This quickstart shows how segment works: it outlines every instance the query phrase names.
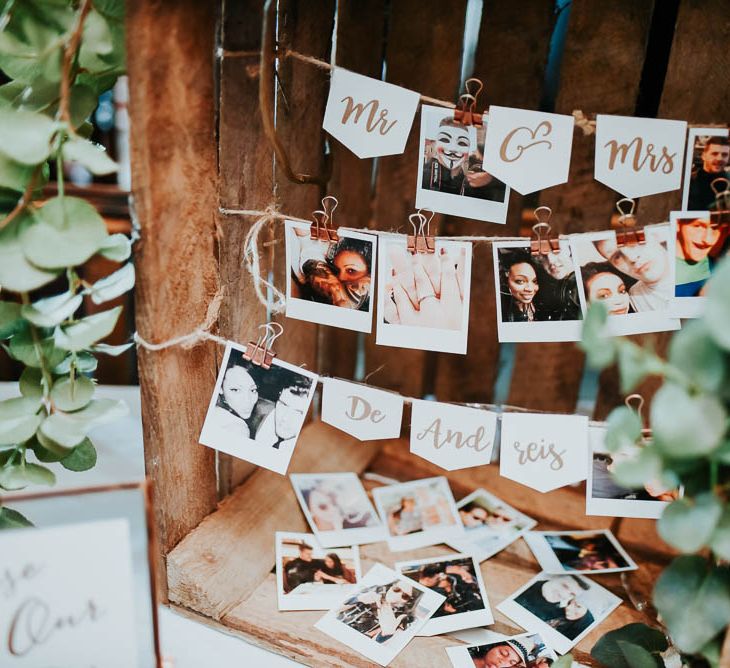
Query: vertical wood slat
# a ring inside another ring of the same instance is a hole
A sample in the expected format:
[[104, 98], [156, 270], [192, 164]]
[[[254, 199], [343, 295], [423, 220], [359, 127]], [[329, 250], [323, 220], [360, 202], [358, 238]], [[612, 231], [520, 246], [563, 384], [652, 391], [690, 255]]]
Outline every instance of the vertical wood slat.
[[[597, 0], [585, 0], [572, 5], [560, 76], [560, 83], [555, 112], [569, 114], [575, 109], [582, 109], [587, 115], [595, 112], [632, 115], [635, 107], [651, 20], [653, 0], [618, 0], [610, 4]], [[573, 343], [518, 344], [508, 403], [542, 410], [571, 411], [575, 409], [584, 363], [583, 355]], [[606, 228], [618, 196], [615, 192], [594, 180], [594, 135], [583, 137], [582, 131], [575, 129], [569, 182], [541, 192], [540, 204], [553, 208], [554, 231], [560, 233], [587, 231]]]
[[[133, 0], [127, 3], [127, 47], [130, 84], [131, 150], [133, 192], [142, 238], [137, 248], [137, 329], [146, 340], [159, 341], [190, 332], [205, 320], [207, 308], [219, 285], [215, 253], [216, 167], [214, 114], [213, 65], [216, 5], [189, 0], [173, 3], [149, 3]], [[155, 483], [155, 513], [163, 556], [216, 506], [216, 482], [213, 451], [196, 442], [208, 403], [200, 397], [210, 396], [215, 382], [216, 345], [206, 343], [189, 350], [174, 348], [159, 352], [139, 351], [139, 361], [146, 470]], [[158, 580], [164, 589], [167, 580], [163, 572]]]

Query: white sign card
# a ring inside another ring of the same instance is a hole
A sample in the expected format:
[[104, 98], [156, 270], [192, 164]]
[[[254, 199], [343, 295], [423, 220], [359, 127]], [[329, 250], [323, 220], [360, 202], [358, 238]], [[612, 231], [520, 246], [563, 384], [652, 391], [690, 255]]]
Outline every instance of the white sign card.
[[378, 301], [376, 344], [443, 352], [466, 354], [469, 318], [472, 250], [472, 243], [436, 239], [434, 254], [411, 254], [407, 248], [407, 237], [403, 235], [382, 235], [379, 262]]
[[688, 135], [683, 186], [682, 209], [698, 211], [712, 208], [716, 201], [716, 194], [713, 188], [713, 181], [718, 178], [730, 178], [730, 141], [728, 141], [729, 131], [728, 127], [706, 127], [704, 128], [689, 128]]
[[376, 266], [377, 236], [346, 230], [338, 230], [338, 240], [329, 242], [310, 238], [310, 224], [287, 220], [285, 224], [287, 280], [286, 285], [286, 317], [368, 333], [372, 330], [374, 272]]
[[466, 125], [454, 121], [454, 109], [423, 105], [421, 109], [421, 126], [418, 175], [416, 195], [416, 207], [467, 218], [505, 224], [509, 200], [509, 187], [497, 178], [483, 170], [485, 132], [489, 122], [484, 114], [482, 126]]
[[546, 492], [584, 480], [587, 474], [588, 429], [588, 418], [580, 415], [560, 415], [521, 413], [504, 413], [502, 417], [500, 459], [500, 475], [542, 492]]
[[411, 452], [447, 470], [453, 470], [489, 464], [491, 459], [497, 424], [497, 414], [492, 411], [424, 400], [412, 400], [410, 443]]
[[580, 341], [582, 328], [582, 313], [578, 294], [575, 264], [568, 239], [559, 241], [559, 251], [538, 255], [531, 255], [530, 241], [493, 242], [495, 292], [498, 296], [497, 303], [497, 329], [499, 342], [533, 342]]
[[686, 121], [654, 119], [597, 114], [596, 125], [595, 164], [595, 179], [631, 199], [674, 190], [680, 188], [687, 127]]
[[360, 383], [353, 383], [336, 379], [324, 378], [323, 384], [321, 420], [363, 441], [396, 438], [400, 437], [404, 401], [401, 395], [371, 387]]
[[390, 155], [403, 153], [420, 99], [419, 93], [389, 83], [357, 74], [341, 68], [333, 68], [329, 93], [325, 112], [323, 128], [361, 158]]
[[411, 561], [396, 562], [395, 569], [403, 575], [444, 596], [445, 600], [417, 635], [432, 636], [464, 629], [491, 625], [494, 621], [479, 566], [472, 556], [463, 554], [449, 555]]
[[568, 178], [575, 121], [573, 116], [490, 105], [484, 152], [484, 170], [492, 174], [523, 195], [566, 182]]
[[200, 437], [199, 443], [282, 474], [286, 472], [316, 387], [317, 375], [275, 358], [268, 370], [242, 358], [246, 347], [228, 341]]
[[350, 595], [345, 597], [315, 624], [316, 628], [382, 666], [387, 666], [405, 647], [444, 601], [443, 596], [403, 576], [380, 563], [376, 563], [364, 577], [355, 591]]
[[313, 534], [276, 532], [276, 565], [278, 610], [327, 610], [352, 591], [361, 578], [361, 570], [358, 546], [324, 549]]
[[535, 633], [527, 633], [467, 646], [446, 647], [446, 651], [452, 664], [453, 668], [474, 668], [479, 665], [488, 668], [492, 666], [532, 666], [536, 668], [549, 668], [558, 658], [554, 651], [548, 646], [540, 635]]
[[9, 668], [46, 668], [50, 666], [78, 666], [95, 665], [113, 668], [139, 667], [136, 637], [129, 523], [124, 518], [45, 528], [0, 531], [0, 629], [4, 641], [0, 646], [0, 665]]

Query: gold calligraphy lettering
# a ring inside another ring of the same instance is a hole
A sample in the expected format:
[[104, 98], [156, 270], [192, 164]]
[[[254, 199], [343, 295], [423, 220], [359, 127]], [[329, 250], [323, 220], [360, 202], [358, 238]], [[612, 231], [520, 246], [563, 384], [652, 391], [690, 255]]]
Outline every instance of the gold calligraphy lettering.
[[656, 155], [656, 146], [652, 143], [644, 143], [643, 139], [637, 136], [627, 143], [620, 143], [614, 139], [605, 143], [603, 148], [609, 148], [610, 152], [608, 166], [610, 170], [614, 169], [618, 160], [623, 166], [629, 162], [633, 171], [639, 173], [646, 164], [651, 172], [660, 171], [665, 174], [669, 174], [674, 170], [676, 153], [669, 153], [667, 146], [662, 146], [660, 155]]
[[[533, 130], [526, 126], [517, 127], [506, 135], [500, 148], [500, 157], [503, 162], [514, 162], [520, 158], [527, 149], [542, 144], [547, 144], [548, 148], [552, 148], [552, 142], [546, 139], [537, 139], [541, 129], [545, 129], [541, 136], [546, 138], [552, 131], [552, 124], [548, 121], [543, 121]], [[527, 144], [517, 144], [514, 148], [517, 154], [510, 158], [507, 153], [510, 143], [516, 135], [525, 130], [533, 141]]]
[[341, 122], [345, 126], [354, 112], [354, 124], [358, 123], [366, 108], [370, 109], [365, 123], [367, 132], [372, 132], [376, 130], [382, 135], [387, 134], [394, 126], [397, 122], [397, 119], [388, 123], [388, 110], [379, 108], [380, 103], [379, 100], [373, 99], [364, 104], [360, 103], [355, 103], [352, 96], [346, 96], [340, 102], [346, 102], [346, 107]]

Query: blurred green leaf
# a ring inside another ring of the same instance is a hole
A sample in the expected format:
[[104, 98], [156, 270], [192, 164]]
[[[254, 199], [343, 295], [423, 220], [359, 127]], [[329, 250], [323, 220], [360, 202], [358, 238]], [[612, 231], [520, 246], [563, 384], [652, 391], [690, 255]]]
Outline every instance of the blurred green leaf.
[[711, 336], [706, 323], [703, 319], [683, 321], [682, 328], [673, 335], [669, 348], [669, 362], [683, 373], [703, 390], [709, 393], [715, 392], [721, 387], [725, 375], [726, 365], [725, 355]]
[[604, 304], [598, 302], [591, 305], [585, 315], [582, 332], [582, 339], [579, 346], [586, 354], [586, 362], [591, 368], [602, 369], [613, 363], [616, 356], [616, 347], [615, 340], [606, 336], [605, 327], [608, 316], [608, 312]]
[[123, 21], [125, 16], [125, 5], [124, 0], [94, 0], [94, 5], [95, 9], [106, 17], [112, 19], [119, 21]]
[[0, 339], [6, 339], [23, 329], [24, 325], [23, 321], [20, 315], [21, 305], [14, 302], [0, 301]]
[[618, 641], [618, 645], [626, 662], [627, 668], [663, 668], [664, 665], [660, 658], [653, 655], [641, 646], [623, 641]]
[[39, 459], [45, 462], [56, 462], [70, 455], [72, 451], [72, 447], [64, 446], [43, 434], [41, 430], [36, 433], [35, 442], [33, 443], [33, 449]]
[[19, 381], [19, 390], [24, 397], [40, 400], [43, 396], [43, 377], [40, 369], [31, 367], [26, 367], [21, 374]]
[[66, 159], [78, 162], [88, 169], [92, 174], [101, 175], [109, 174], [117, 171], [118, 165], [109, 157], [104, 148], [90, 141], [80, 138], [75, 138], [65, 143], [63, 150]]
[[109, 355], [115, 357], [122, 354], [134, 346], [134, 342], [124, 343], [126, 344], [112, 345], [102, 343], [92, 346], [91, 350], [98, 353]]
[[55, 482], [55, 475], [50, 469], [38, 464], [25, 462], [25, 464], [21, 464], [6, 466], [0, 469], [0, 486], [8, 490], [14, 490], [21, 489], [31, 484], [52, 486]]
[[[40, 359], [30, 331], [24, 330], [12, 337], [8, 348], [9, 352], [14, 359], [30, 367], [39, 368], [42, 366]], [[40, 350], [40, 354], [47, 360], [48, 365], [52, 367], [61, 362], [65, 356], [65, 352], [55, 347], [53, 338], [45, 338], [40, 340], [38, 346]]]
[[730, 507], [726, 506], [722, 515], [709, 541], [709, 545], [714, 554], [727, 561], [730, 561]]
[[40, 406], [40, 400], [36, 398], [19, 397], [0, 401], [0, 446], [23, 443], [32, 437], [40, 424], [41, 416], [36, 414]]
[[135, 272], [133, 263], [127, 263], [120, 269], [94, 283], [90, 289], [91, 299], [96, 304], [105, 303], [118, 297], [130, 290], [134, 287], [135, 279]]
[[708, 543], [722, 514], [722, 505], [719, 499], [710, 492], [705, 492], [692, 499], [687, 497], [673, 501], [664, 511], [657, 524], [658, 532], [664, 541], [684, 553], [693, 553], [698, 551]]
[[573, 665], [573, 659], [571, 654], [567, 654], [560, 657], [552, 664], [552, 668], [571, 668]]
[[71, 367], [73, 362], [76, 370], [80, 373], [91, 373], [96, 370], [98, 364], [97, 360], [92, 354], [85, 352], [80, 352], [75, 355], [69, 354], [58, 364], [53, 369], [53, 373], [57, 375], [64, 375], [70, 373]]
[[24, 192], [34, 170], [36, 166], [21, 164], [0, 153], [0, 187], [13, 190], [21, 194]]
[[54, 336], [57, 347], [68, 351], [79, 351], [88, 348], [110, 334], [114, 328], [122, 309], [121, 305], [112, 309], [86, 317], [68, 326], [57, 328]]
[[632, 342], [625, 340], [620, 340], [616, 345], [618, 366], [621, 383], [621, 391], [625, 394], [630, 392], [643, 380], [650, 375], [662, 373], [663, 366], [655, 356]]
[[24, 305], [21, 312], [23, 317], [35, 325], [41, 327], [53, 327], [63, 322], [72, 316], [81, 305], [83, 298], [81, 295], [74, 295], [68, 292], [57, 295], [41, 299], [31, 304]]
[[612, 452], [617, 452], [625, 448], [633, 448], [642, 435], [642, 423], [637, 412], [625, 406], [619, 406], [611, 411], [607, 418], [607, 429], [605, 443], [606, 447]]
[[131, 253], [131, 241], [125, 234], [117, 233], [108, 236], [102, 246], [100, 247], [99, 252], [103, 257], [116, 262], [123, 262], [128, 259]]
[[730, 263], [726, 257], [714, 271], [712, 276], [707, 285], [707, 302], [703, 317], [709, 333], [716, 342], [726, 350], [730, 350], [730, 310], [728, 306], [730, 302]]
[[95, 385], [93, 381], [87, 377], [82, 375], [75, 378], [65, 377], [58, 380], [54, 383], [50, 396], [56, 407], [63, 411], [74, 411], [79, 410], [88, 404], [93, 397], [95, 390]]
[[55, 413], [45, 419], [41, 425], [41, 433], [64, 447], [74, 447], [80, 444], [91, 429], [98, 425], [110, 422], [127, 415], [128, 409], [124, 402], [105, 399], [97, 399], [91, 401], [89, 405], [79, 411], [71, 413]]
[[58, 275], [58, 271], [49, 271], [37, 267], [27, 260], [23, 251], [20, 241], [20, 237], [26, 229], [34, 225], [35, 219], [27, 210], [6, 226], [0, 230], [0, 284], [4, 289], [19, 292], [24, 292], [36, 289], [51, 281]]
[[32, 527], [33, 525], [28, 519], [16, 510], [6, 507], [0, 507], [0, 530], [14, 529]]
[[648, 446], [639, 447], [635, 457], [617, 462], [614, 466], [612, 476], [619, 484], [630, 489], [641, 489], [648, 483], [654, 483], [662, 477], [662, 460], [655, 448]]
[[27, 165], [35, 165], [46, 160], [50, 153], [50, 140], [56, 129], [56, 125], [52, 118], [39, 113], [6, 109], [0, 109], [0, 152], [16, 162]]
[[62, 466], [67, 469], [76, 472], [82, 472], [91, 469], [96, 465], [97, 459], [97, 453], [91, 441], [87, 437], [82, 443], [74, 448], [72, 453], [61, 461]]
[[[98, 93], [88, 85], [76, 83], [71, 90], [71, 96], [69, 104], [69, 109], [72, 123], [75, 128], [77, 128], [87, 121], [98, 105]], [[68, 142], [64, 146], [64, 151], [68, 148]]]
[[82, 67], [86, 68], [85, 59], [89, 58], [90, 54], [99, 55], [109, 55], [113, 49], [113, 45], [112, 36], [109, 24], [104, 16], [92, 9], [87, 16], [84, 25], [81, 50], [80, 53], [80, 63]]
[[[652, 653], [660, 653], [667, 649], [668, 643], [663, 633], [657, 629], [641, 623], [632, 623], [607, 633], [597, 641], [591, 650], [591, 656], [601, 663], [612, 668], [632, 668], [641, 666], [642, 661], [646, 662], [646, 653], [654, 663], [645, 665], [658, 666]], [[643, 648], [640, 658], [636, 659], [637, 663], [631, 663], [631, 650], [624, 649], [626, 645]]]

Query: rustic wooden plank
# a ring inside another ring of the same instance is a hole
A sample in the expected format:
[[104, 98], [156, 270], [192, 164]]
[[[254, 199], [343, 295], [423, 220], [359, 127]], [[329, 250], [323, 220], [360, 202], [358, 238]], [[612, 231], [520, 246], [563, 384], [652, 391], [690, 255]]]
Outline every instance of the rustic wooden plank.
[[[144, 339], [159, 341], [190, 332], [206, 319], [208, 305], [219, 287], [215, 249], [216, 169], [213, 63], [216, 11], [215, 4], [190, 1], [151, 4], [135, 0], [127, 4], [127, 63], [130, 81], [131, 157], [135, 206], [141, 229], [141, 241], [137, 247], [137, 329]], [[216, 506], [216, 484], [213, 451], [198, 444], [197, 438], [215, 382], [216, 344], [202, 344], [191, 350], [177, 348], [159, 352], [138, 351], [146, 468], [155, 485], [155, 513], [163, 556]], [[162, 573], [159, 582], [167, 582]]]

